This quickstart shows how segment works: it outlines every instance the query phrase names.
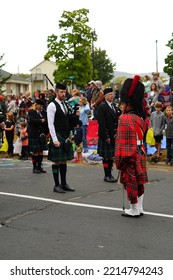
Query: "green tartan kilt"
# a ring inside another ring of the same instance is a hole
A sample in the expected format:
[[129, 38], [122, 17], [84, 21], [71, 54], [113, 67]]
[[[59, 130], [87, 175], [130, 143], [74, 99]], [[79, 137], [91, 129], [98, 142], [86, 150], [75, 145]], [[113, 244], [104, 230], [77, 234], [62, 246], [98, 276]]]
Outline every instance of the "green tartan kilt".
[[30, 138], [29, 136], [29, 152], [34, 154], [38, 153], [42, 153], [44, 149], [45, 150], [48, 150], [48, 145], [46, 144], [41, 143], [39, 138]]
[[61, 162], [69, 160], [72, 160], [74, 157], [74, 153], [72, 145], [68, 150], [67, 152], [63, 147], [63, 145], [62, 143], [60, 147], [55, 147], [52, 141], [52, 140], [51, 138], [48, 150], [48, 160], [51, 160], [53, 162]]
[[100, 156], [106, 159], [110, 159], [113, 158], [114, 154], [115, 145], [114, 144], [114, 140], [113, 142], [112, 140], [110, 144], [101, 139], [98, 139], [98, 151], [97, 151], [99, 155]]

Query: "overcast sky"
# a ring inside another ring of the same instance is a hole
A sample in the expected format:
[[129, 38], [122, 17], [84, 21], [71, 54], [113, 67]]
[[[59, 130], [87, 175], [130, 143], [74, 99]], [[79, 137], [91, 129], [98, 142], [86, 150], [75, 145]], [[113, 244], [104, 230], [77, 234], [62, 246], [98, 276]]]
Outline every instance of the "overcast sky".
[[4, 54], [4, 60], [2, 61], [7, 63], [3, 69], [9, 72], [14, 73], [30, 73], [30, 69], [34, 67], [44, 59], [44, 55], [47, 51], [47, 37], [52, 34], [58, 34], [58, 24], [64, 10], [71, 11], [83, 8], [89, 9], [89, 21], [88, 25], [95, 30], [98, 36], [98, 40], [95, 44], [95, 46], [107, 51], [108, 56], [114, 64], [116, 62], [116, 70], [133, 73], [138, 73], [151, 72], [156, 70], [156, 46], [158, 51], [158, 69], [160, 73], [163, 70], [165, 58], [171, 50], [166, 45], [172, 37], [173, 29], [173, 0], [155, 1], [157, 0], [109, 0], [105, 1], [89, 0], [6, 0], [1, 2], [0, 8], [1, 8], [0, 24], [1, 28], [0, 37], [0, 55]]

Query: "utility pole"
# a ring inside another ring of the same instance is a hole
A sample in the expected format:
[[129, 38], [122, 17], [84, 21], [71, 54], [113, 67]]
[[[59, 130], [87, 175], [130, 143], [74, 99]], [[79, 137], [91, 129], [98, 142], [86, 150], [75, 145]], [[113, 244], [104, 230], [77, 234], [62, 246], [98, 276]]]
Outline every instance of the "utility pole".
[[158, 74], [158, 46], [157, 45], [158, 41], [156, 39], [156, 71]]
[[94, 38], [96, 35], [95, 29], [91, 32], [92, 38], [92, 78], [94, 81]]

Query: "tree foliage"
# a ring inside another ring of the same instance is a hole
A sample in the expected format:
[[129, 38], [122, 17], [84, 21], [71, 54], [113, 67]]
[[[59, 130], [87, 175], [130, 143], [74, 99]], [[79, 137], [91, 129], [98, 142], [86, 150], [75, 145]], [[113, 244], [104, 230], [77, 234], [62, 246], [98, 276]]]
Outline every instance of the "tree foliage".
[[54, 71], [54, 82], [60, 82], [65, 81], [69, 84], [74, 78], [74, 83], [78, 86], [84, 87], [89, 80], [94, 79], [99, 79], [104, 83], [110, 80], [113, 76], [113, 68], [116, 64], [112, 64], [107, 56], [106, 51], [99, 49], [94, 49], [94, 43], [97, 39], [97, 36], [88, 25], [89, 20], [88, 17], [89, 9], [81, 9], [70, 12], [68, 11], [64, 11], [59, 22], [59, 27], [62, 31], [60, 36], [53, 34], [50, 36], [48, 36], [47, 44], [48, 50], [44, 57], [47, 60], [54, 57], [57, 65], [57, 70]]
[[[45, 59], [55, 58], [58, 69], [54, 71], [55, 82], [70, 81], [71, 77], [75, 77], [74, 80], [77, 85], [84, 86], [87, 81], [91, 79], [92, 68], [91, 53], [91, 42], [92, 38], [91, 29], [87, 24], [89, 20], [87, 15], [90, 11], [86, 9], [80, 9], [72, 12], [64, 11], [59, 22], [59, 28], [63, 29], [63, 33], [59, 37], [53, 34], [48, 37], [48, 51], [45, 55]], [[96, 40], [96, 37], [92, 39]]]
[[166, 64], [164, 68], [163, 67], [163, 71], [169, 75], [169, 76], [173, 76], [173, 32], [172, 34], [172, 39], [168, 41], [168, 42], [166, 46], [168, 46], [171, 50], [171, 51], [165, 59], [165, 64]]
[[98, 49], [96, 48], [94, 52], [94, 70], [95, 68], [94, 76], [95, 76], [94, 78], [102, 81], [103, 85], [104, 84], [108, 82], [113, 78], [114, 74], [113, 72], [114, 72], [116, 64], [115, 63], [113, 64], [108, 57], [108, 56], [105, 50]]
[[17, 75], [25, 79], [26, 79], [30, 78], [30, 74], [20, 73], [16, 73], [16, 75]]
[[[7, 77], [3, 77], [2, 72], [2, 68], [4, 67], [5, 63], [1, 63], [3, 64], [0, 64], [0, 93], [3, 93], [2, 89], [6, 82], [11, 76], [11, 74]], [[4, 54], [0, 56], [0, 62], [3, 60]]]

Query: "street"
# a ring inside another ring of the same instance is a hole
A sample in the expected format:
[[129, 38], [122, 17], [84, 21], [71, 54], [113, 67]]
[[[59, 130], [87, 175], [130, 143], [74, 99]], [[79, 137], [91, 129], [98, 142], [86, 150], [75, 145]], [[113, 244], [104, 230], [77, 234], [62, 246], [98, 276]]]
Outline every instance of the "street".
[[[20, 161], [16, 159], [0, 159], [0, 260], [7, 260], [91, 260], [173, 260], [173, 237], [172, 239], [173, 225], [172, 221], [173, 215], [173, 187], [172, 189], [173, 175], [172, 168], [155, 165], [148, 167], [148, 172], [149, 182], [146, 186], [145, 190], [144, 207], [145, 215], [137, 219], [122, 217], [123, 198], [128, 209], [128, 203], [122, 189], [122, 185], [118, 183], [107, 183], [103, 181], [103, 166], [84, 164], [77, 164], [69, 163], [67, 176], [69, 185], [75, 188], [76, 192], [67, 192], [64, 194], [54, 193], [53, 188], [54, 184], [51, 169], [51, 162], [44, 160], [44, 167], [47, 172], [46, 174], [32, 174], [32, 161]], [[118, 173], [114, 166], [114, 175], [116, 178]]]

